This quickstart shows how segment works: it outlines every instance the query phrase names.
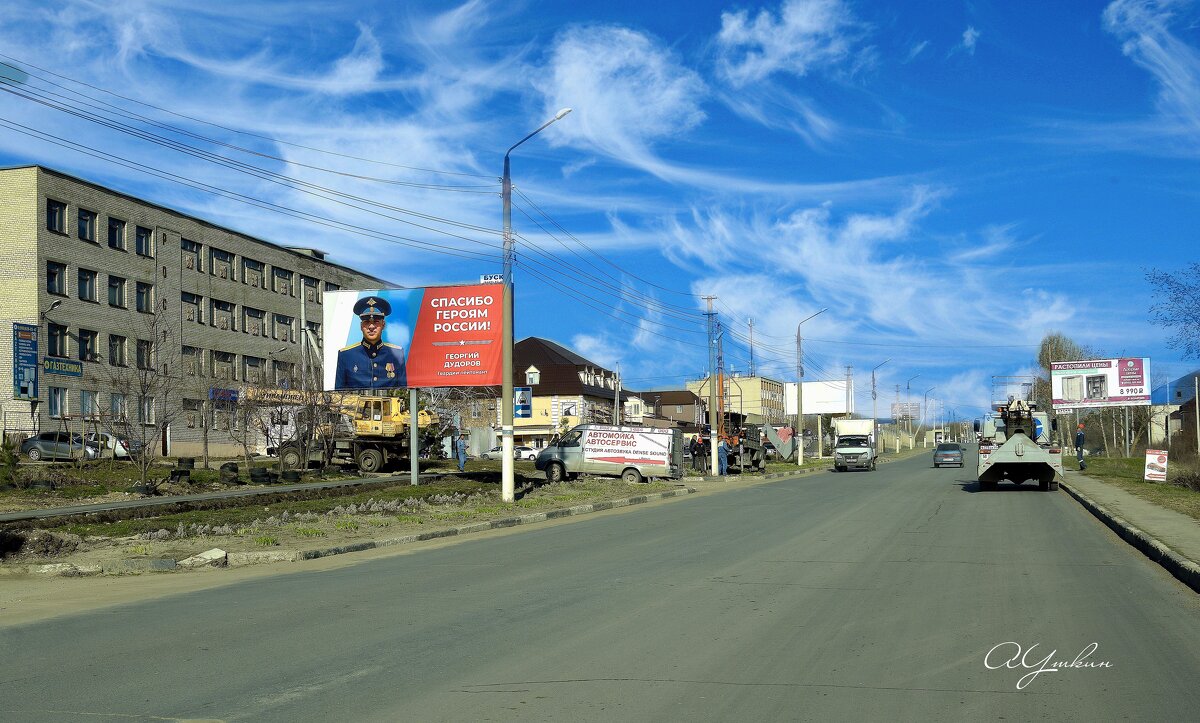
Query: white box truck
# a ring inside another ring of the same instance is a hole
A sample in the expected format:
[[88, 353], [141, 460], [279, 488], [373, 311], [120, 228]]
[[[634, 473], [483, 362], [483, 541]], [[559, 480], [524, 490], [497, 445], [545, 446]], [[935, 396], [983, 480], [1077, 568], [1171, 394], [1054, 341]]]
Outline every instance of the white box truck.
[[875, 470], [877, 461], [874, 436], [875, 426], [875, 419], [853, 419], [842, 418], [833, 420], [835, 434], [834, 467], [835, 471], [841, 472], [853, 469]]
[[557, 482], [582, 474], [618, 476], [628, 483], [637, 483], [652, 477], [679, 478], [683, 473], [683, 436], [681, 430], [634, 426], [617, 426], [593, 424], [582, 424], [571, 429], [558, 440], [541, 451], [535, 461], [536, 470], [545, 471], [548, 482]]

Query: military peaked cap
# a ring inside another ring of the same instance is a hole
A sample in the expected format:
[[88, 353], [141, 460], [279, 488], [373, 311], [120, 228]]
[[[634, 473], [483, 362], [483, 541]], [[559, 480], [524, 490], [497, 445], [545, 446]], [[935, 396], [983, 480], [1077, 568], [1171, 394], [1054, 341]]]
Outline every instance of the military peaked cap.
[[385, 299], [377, 297], [367, 297], [356, 302], [353, 308], [353, 313], [361, 318], [365, 318], [373, 316], [378, 316], [385, 317], [391, 313], [390, 303]]

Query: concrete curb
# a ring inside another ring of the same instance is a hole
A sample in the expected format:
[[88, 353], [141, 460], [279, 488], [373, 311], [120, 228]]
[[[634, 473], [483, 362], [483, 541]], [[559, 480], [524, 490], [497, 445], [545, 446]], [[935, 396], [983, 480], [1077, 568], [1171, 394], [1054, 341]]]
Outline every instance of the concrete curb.
[[1090, 512], [1123, 539], [1151, 560], [1157, 563], [1194, 591], [1200, 593], [1200, 565], [1181, 555], [1154, 537], [1135, 527], [1119, 516], [1072, 487], [1065, 481], [1060, 483], [1060, 487], [1080, 503]]
[[[544, 511], [428, 531], [399, 537], [365, 541], [343, 545], [305, 550], [276, 550], [228, 552], [223, 560], [211, 559], [206, 561], [204, 566], [221, 567], [241, 567], [253, 565], [316, 559], [336, 555], [457, 536], [536, 523], [554, 519], [582, 515], [696, 493], [695, 488], [681, 487], [673, 490]], [[104, 565], [76, 565], [69, 563], [58, 563], [36, 566], [25, 570], [43, 576], [79, 577], [104, 574], [115, 575], [190, 569], [174, 560], [131, 558], [111, 562]]]

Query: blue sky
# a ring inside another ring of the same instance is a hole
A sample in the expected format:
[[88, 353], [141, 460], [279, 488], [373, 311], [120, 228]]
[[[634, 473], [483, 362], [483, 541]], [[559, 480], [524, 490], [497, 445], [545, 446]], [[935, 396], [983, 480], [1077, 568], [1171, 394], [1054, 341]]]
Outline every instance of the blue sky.
[[[1060, 331], [1106, 355], [1151, 356], [1156, 384], [1197, 367], [1166, 347], [1167, 331], [1149, 324], [1147, 268], [1179, 269], [1198, 258], [1200, 217], [1200, 3], [1187, 1], [898, 3], [804, 0], [760, 3], [358, 2], [32, 2], [9, 0], [0, 6], [0, 52], [27, 71], [26, 93], [61, 93], [78, 109], [78, 92], [192, 134], [142, 125], [143, 129], [355, 199], [341, 203], [169, 149], [10, 94], [0, 100], [0, 164], [45, 164], [282, 244], [322, 247], [336, 260], [408, 286], [470, 281], [501, 270], [499, 181], [504, 151], [565, 106], [575, 110], [513, 153], [517, 336], [550, 337], [609, 367], [618, 362], [631, 388], [678, 387], [706, 370], [703, 296], [712, 295], [723, 326], [726, 369], [747, 372], [752, 318], [756, 370], [794, 380], [796, 323], [824, 307], [829, 310], [804, 324], [806, 380], [840, 378], [854, 365], [859, 410], [870, 409], [869, 371], [878, 364], [881, 403], [906, 384], [967, 414], [987, 400], [989, 377], [1027, 371], [1045, 332]], [[143, 166], [330, 220], [320, 225], [153, 176]], [[19, 133], [13, 123], [70, 140], [134, 164], [132, 168]]]

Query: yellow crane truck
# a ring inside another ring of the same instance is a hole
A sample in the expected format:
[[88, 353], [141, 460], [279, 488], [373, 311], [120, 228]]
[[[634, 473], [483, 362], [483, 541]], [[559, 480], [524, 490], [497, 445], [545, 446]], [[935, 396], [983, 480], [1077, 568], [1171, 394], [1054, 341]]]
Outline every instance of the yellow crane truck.
[[[362, 472], [376, 472], [396, 459], [408, 459], [410, 414], [401, 398], [395, 397], [349, 396], [342, 399], [339, 422], [331, 425], [321, 425], [314, 429], [304, 445], [297, 436], [280, 446], [279, 454], [284, 467], [293, 469], [301, 467], [306, 457], [309, 464], [353, 464]], [[417, 419], [418, 427], [425, 428], [439, 421], [437, 415], [419, 409]]]

